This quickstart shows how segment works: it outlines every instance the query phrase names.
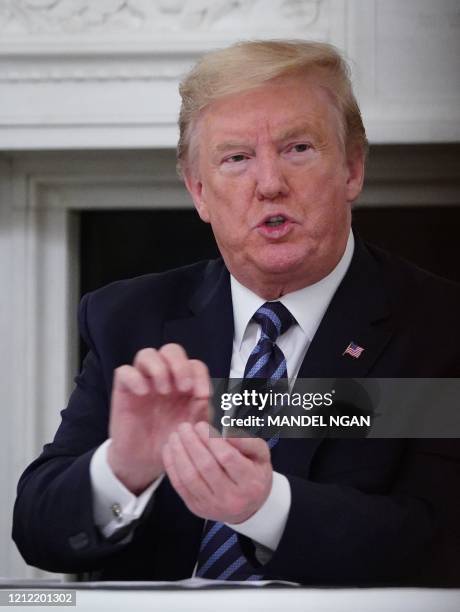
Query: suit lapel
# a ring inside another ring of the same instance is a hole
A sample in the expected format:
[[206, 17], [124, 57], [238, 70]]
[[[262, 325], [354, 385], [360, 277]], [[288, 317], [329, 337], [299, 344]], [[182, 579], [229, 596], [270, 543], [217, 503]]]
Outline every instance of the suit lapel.
[[[386, 294], [380, 268], [361, 240], [356, 239], [355, 251], [349, 268], [341, 284], [337, 290], [315, 335], [299, 371], [298, 378], [335, 377], [344, 377], [357, 378], [367, 376], [379, 356], [389, 341], [393, 332], [393, 324], [389, 302], [389, 298]], [[344, 353], [351, 341], [364, 349], [359, 358]]]
[[164, 343], [174, 342], [182, 345], [190, 358], [202, 360], [209, 368], [211, 378], [227, 378], [230, 370], [233, 340], [233, 314], [229, 274], [221, 260], [212, 260], [207, 266], [202, 281], [197, 290], [185, 305], [180, 317], [173, 317], [165, 323], [164, 332]]

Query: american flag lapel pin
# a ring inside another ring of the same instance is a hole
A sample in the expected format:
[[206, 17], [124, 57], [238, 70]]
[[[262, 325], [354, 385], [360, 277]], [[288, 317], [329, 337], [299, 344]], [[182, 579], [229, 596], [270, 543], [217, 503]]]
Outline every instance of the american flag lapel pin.
[[347, 354], [356, 359], [359, 358], [365, 349], [362, 347], [358, 345], [351, 341], [345, 350], [342, 355], [343, 356]]

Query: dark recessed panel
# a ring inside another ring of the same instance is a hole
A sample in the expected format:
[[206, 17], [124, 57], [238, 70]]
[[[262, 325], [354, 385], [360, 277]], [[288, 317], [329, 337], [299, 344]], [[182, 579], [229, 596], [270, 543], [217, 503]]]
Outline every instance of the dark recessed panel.
[[363, 238], [416, 264], [421, 267], [441, 276], [460, 282], [460, 207], [410, 207], [362, 208], [358, 206], [353, 213], [353, 224], [355, 228]]
[[194, 210], [164, 210], [96, 211], [82, 212], [80, 225], [81, 265], [80, 287], [83, 294], [118, 279], [127, 278], [151, 272], [159, 272], [205, 259], [217, 257], [218, 253], [214, 238], [209, 225], [202, 222]]

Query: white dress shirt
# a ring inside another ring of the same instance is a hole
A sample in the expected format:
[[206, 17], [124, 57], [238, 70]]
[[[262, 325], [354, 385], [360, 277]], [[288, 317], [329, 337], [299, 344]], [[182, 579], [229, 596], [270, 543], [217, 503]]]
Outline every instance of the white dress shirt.
[[[333, 296], [349, 267], [354, 249], [354, 239], [351, 230], [344, 253], [336, 268], [324, 278], [314, 284], [283, 296], [277, 300], [283, 303], [295, 319], [295, 323], [276, 341], [285, 356], [290, 384], [294, 382], [306, 353]], [[107, 456], [108, 439], [95, 451], [90, 464], [90, 475], [93, 493], [93, 507], [95, 523], [105, 537], [110, 537], [116, 530], [127, 525], [141, 515], [154, 492], [161, 482], [164, 476], [157, 479], [139, 496], [135, 496], [117, 479], [108, 465]], [[274, 551], [279, 543], [290, 511], [291, 495], [289, 480], [283, 475], [274, 471], [271, 491], [267, 499], [258, 511], [247, 520], [236, 525], [229, 524], [234, 530], [250, 538], [270, 551]], [[234, 320], [234, 338], [230, 374], [230, 378], [243, 378], [246, 363], [261, 334], [260, 326], [250, 319], [261, 305], [266, 301], [241, 284], [231, 275], [231, 286]]]

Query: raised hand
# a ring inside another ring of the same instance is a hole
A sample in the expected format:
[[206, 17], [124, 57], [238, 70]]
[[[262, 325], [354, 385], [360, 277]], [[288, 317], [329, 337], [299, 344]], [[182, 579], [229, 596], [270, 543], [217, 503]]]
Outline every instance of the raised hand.
[[115, 475], [132, 493], [139, 494], [164, 471], [162, 449], [172, 433], [184, 422], [208, 421], [211, 386], [208, 370], [204, 363], [198, 360], [189, 359], [183, 348], [177, 344], [167, 344], [159, 349], [145, 348], [137, 353], [132, 365], [124, 365], [116, 369], [114, 375], [109, 432], [112, 441], [108, 450], [108, 461]]

